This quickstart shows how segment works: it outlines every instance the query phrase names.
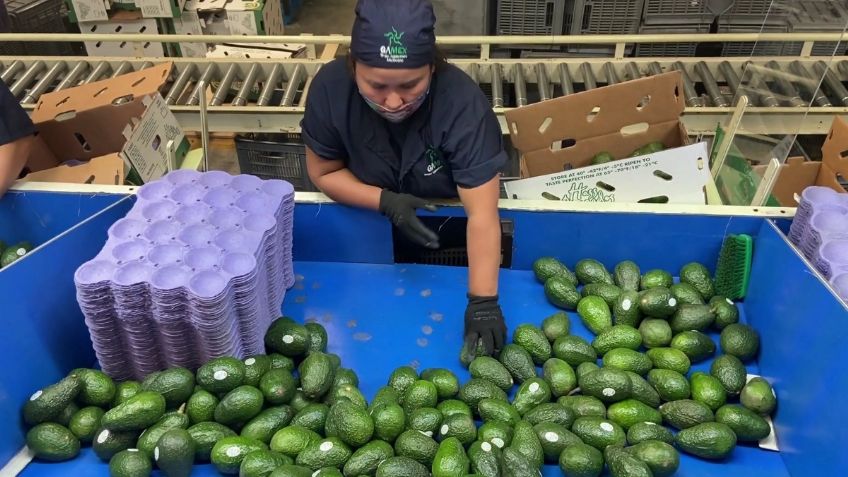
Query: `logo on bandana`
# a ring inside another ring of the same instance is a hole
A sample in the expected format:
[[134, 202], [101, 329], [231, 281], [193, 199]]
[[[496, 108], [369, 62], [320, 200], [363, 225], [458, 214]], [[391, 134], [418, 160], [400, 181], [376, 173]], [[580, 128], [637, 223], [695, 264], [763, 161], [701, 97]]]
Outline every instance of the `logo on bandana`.
[[380, 47], [380, 56], [386, 61], [390, 63], [403, 63], [407, 58], [407, 49], [402, 42], [402, 38], [405, 32], [398, 32], [393, 26], [392, 31], [388, 32], [384, 35], [388, 40], [388, 45], [384, 45]]
[[423, 176], [428, 177], [434, 175], [440, 171], [444, 166], [442, 155], [440, 150], [432, 146], [428, 146], [425, 153], [425, 157], [427, 165], [425, 175]]

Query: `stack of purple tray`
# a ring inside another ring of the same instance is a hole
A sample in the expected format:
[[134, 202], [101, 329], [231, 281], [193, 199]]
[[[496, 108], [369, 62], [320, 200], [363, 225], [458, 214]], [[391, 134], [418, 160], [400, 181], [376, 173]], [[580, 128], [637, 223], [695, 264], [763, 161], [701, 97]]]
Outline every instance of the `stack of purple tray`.
[[806, 188], [802, 194], [796, 214], [790, 229], [789, 238], [813, 264], [818, 271], [824, 276], [844, 299], [848, 298], [848, 194], [839, 193], [829, 188], [816, 186]]
[[110, 227], [106, 244], [96, 257], [79, 268], [75, 275], [78, 301], [83, 312], [99, 362], [106, 373], [117, 379], [140, 379], [151, 372], [173, 366], [195, 368], [211, 358], [226, 355], [241, 357], [264, 352], [263, 335], [271, 321], [278, 316], [285, 292], [295, 281], [292, 265], [292, 241], [294, 189], [288, 182], [262, 179], [247, 175], [232, 176], [219, 170], [206, 173], [180, 169], [139, 189], [136, 203], [128, 214]]

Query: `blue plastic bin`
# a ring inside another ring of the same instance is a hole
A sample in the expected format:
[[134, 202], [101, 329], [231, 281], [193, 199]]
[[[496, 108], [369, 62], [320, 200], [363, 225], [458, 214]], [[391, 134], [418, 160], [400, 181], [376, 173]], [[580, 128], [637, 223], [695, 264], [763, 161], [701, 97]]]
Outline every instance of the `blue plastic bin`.
[[[501, 215], [515, 222], [513, 268], [501, 271], [500, 300], [510, 328], [525, 322], [538, 323], [554, 311], [529, 269], [537, 256], [554, 255], [571, 265], [583, 257], [594, 257], [611, 267], [624, 258], [635, 260], [643, 269], [662, 268], [675, 271], [690, 260], [713, 264], [726, 233], [748, 233], [755, 237], [754, 261], [748, 297], [741, 306], [743, 320], [759, 330], [762, 342], [759, 360], [747, 366], [773, 383], [780, 402], [774, 418], [781, 452], [773, 452], [740, 445], [727, 462], [708, 462], [683, 455], [677, 477], [791, 477], [848, 475], [848, 455], [842, 449], [848, 435], [848, 411], [839, 397], [848, 391], [842, 367], [848, 359], [844, 338], [848, 332], [848, 311], [788, 242], [781, 230], [788, 224], [757, 218], [652, 214], [541, 212], [506, 210]], [[377, 214], [332, 204], [300, 204], [295, 209], [295, 268], [299, 280], [287, 295], [282, 312], [300, 321], [313, 320], [325, 325], [329, 334], [329, 350], [342, 356], [343, 366], [357, 370], [364, 394], [370, 399], [396, 366], [449, 367], [464, 381], [469, 375], [458, 363], [467, 276], [465, 268], [393, 264], [391, 230], [384, 218]], [[5, 315], [7, 330], [0, 337], [0, 349], [6, 361], [16, 363], [0, 372], [0, 420], [6, 428], [0, 435], [0, 462], [8, 461], [23, 445], [24, 428], [19, 425], [19, 406], [35, 390], [56, 380], [91, 357], [86, 332], [74, 300], [72, 274], [76, 265], [91, 257], [102, 244], [109, 224], [119, 217], [123, 207], [115, 205], [44, 248], [20, 266], [16, 290], [17, 303]], [[32, 462], [22, 476], [108, 476], [108, 468], [87, 449], [76, 460], [58, 464]], [[42, 200], [55, 202], [56, 211], [77, 198], [46, 194]], [[210, 464], [196, 466], [193, 476], [219, 475]], [[572, 333], [592, 337], [572, 313]], [[438, 215], [461, 215], [461, 208], [442, 208]], [[562, 475], [556, 466], [546, 466], [543, 476]], [[33, 304], [49, 296], [50, 307]], [[693, 367], [700, 371], [709, 366], [709, 361]]]

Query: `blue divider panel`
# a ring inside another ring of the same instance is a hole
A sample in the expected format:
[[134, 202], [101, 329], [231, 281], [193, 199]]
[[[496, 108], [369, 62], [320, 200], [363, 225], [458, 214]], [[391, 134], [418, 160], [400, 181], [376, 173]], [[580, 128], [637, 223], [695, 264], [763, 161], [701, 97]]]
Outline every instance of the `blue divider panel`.
[[[20, 413], [21, 405], [36, 390], [57, 381], [75, 367], [90, 366], [96, 361], [82, 313], [77, 304], [73, 275], [77, 267], [92, 257], [102, 248], [107, 228], [129, 211], [131, 200], [123, 200], [96, 214], [46, 246], [0, 272], [0, 299], [4, 331], [0, 336], [0, 357], [6, 365], [0, 368], [0, 419], [7, 427], [0, 435], [0, 462], [5, 463], [24, 445], [24, 434]], [[38, 214], [50, 223], [57, 224], [61, 222], [57, 217], [71, 206], [84, 210], [92, 205], [77, 197], [45, 195], [30, 203], [47, 206], [41, 210], [20, 210], [22, 216]], [[113, 203], [121, 196], [109, 196]]]
[[752, 274], [746, 305], [749, 321], [761, 334], [760, 368], [763, 376], [773, 384], [778, 397], [778, 407], [775, 419], [781, 452], [792, 476], [825, 476], [848, 475], [848, 455], [844, 450], [844, 443], [848, 438], [848, 409], [843, 396], [848, 392], [845, 365], [848, 361], [848, 347], [845, 343], [848, 332], [848, 309], [810, 270], [803, 260], [788, 244], [784, 236], [765, 222], [755, 242]]

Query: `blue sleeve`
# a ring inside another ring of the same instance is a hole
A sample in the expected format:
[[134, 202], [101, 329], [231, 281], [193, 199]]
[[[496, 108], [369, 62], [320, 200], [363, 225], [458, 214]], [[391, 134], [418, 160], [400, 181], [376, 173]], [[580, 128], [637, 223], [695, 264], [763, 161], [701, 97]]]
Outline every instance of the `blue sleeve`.
[[473, 99], [458, 112], [446, 140], [446, 151], [451, 165], [454, 183], [464, 188], [473, 188], [485, 184], [500, 173], [507, 161], [507, 155], [504, 149], [502, 132], [498, 121], [485, 96], [476, 87], [472, 94]]
[[330, 92], [326, 74], [322, 76], [322, 72], [327, 72], [327, 67], [321, 69], [313, 80], [307, 98], [304, 115], [301, 124], [303, 142], [315, 153], [322, 158], [330, 160], [347, 160], [347, 153], [340, 133], [333, 123]]
[[0, 145], [7, 144], [26, 136], [31, 135], [35, 133], [35, 128], [30, 118], [4, 83], [0, 80]]

